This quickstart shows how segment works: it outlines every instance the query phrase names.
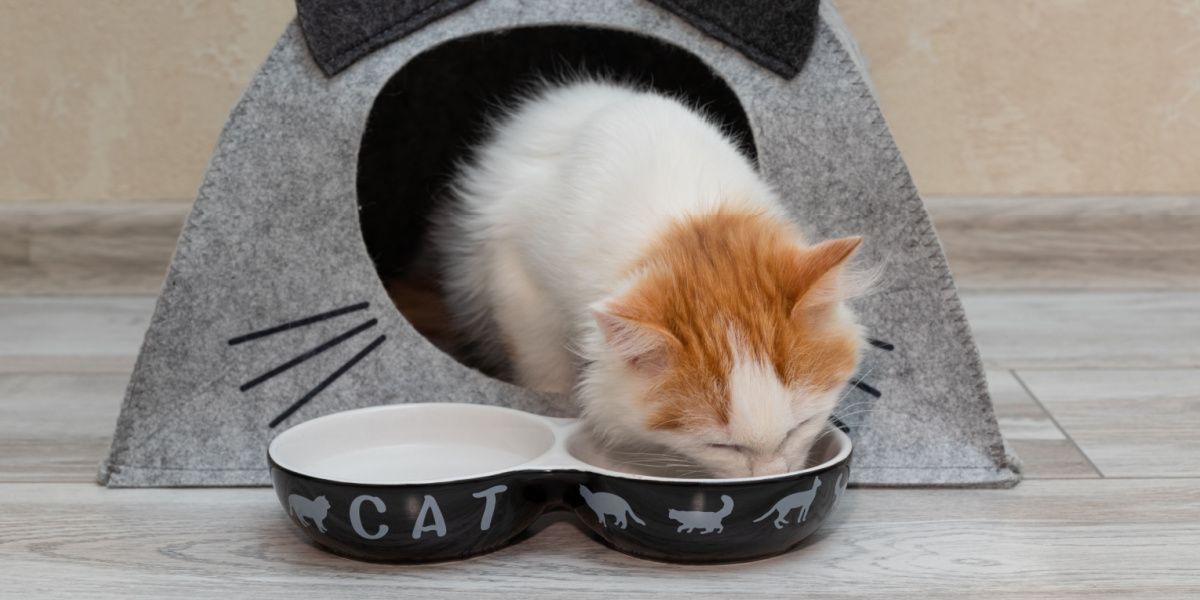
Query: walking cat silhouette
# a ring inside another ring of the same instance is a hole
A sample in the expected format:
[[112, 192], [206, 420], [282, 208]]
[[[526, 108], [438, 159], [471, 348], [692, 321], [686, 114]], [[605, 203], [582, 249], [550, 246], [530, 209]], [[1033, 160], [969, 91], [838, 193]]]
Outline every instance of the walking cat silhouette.
[[837, 481], [835, 483], [834, 493], [835, 497], [835, 503], [839, 502], [847, 487], [849, 481], [844, 481], [844, 473], [839, 473]]
[[606, 516], [610, 515], [614, 517], [615, 524], [623, 529], [627, 528], [626, 514], [637, 523], [643, 526], [647, 524], [633, 512], [625, 500], [614, 494], [603, 492], [595, 493], [582, 484], [579, 487], [580, 492], [588, 506], [594, 511], [602, 527], [607, 527]]
[[668, 514], [669, 518], [681, 523], [676, 532], [685, 532], [690, 533], [697, 528], [702, 528], [701, 535], [713, 532], [721, 533], [723, 529], [722, 520], [732, 512], [734, 504], [732, 498], [727, 495], [721, 495], [722, 507], [719, 511], [712, 512], [702, 511], [685, 511], [673, 509], [669, 509]]
[[323, 522], [327, 515], [330, 505], [329, 501], [323, 495], [311, 500], [296, 494], [290, 494], [288, 498], [289, 512], [294, 515], [302, 526], [309, 527], [304, 518], [310, 519], [322, 534], [326, 532]]
[[786, 515], [797, 508], [801, 509], [796, 523], [799, 524], [805, 520], [809, 509], [817, 493], [817, 489], [821, 486], [820, 478], [815, 478], [812, 486], [809, 490], [788, 495], [781, 499], [768, 511], [752, 522], [759, 522], [771, 515], [774, 511], [777, 515], [773, 525], [780, 530], [787, 522]]

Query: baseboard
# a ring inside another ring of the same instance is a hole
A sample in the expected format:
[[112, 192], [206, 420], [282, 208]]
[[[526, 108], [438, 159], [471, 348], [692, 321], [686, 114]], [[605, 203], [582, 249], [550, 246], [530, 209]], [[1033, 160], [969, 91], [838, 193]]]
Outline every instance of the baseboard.
[[[1084, 196], [1076, 197], [932, 197], [926, 201], [961, 290], [1062, 289], [1200, 289], [1200, 196]], [[0, 204], [0, 295], [152, 295], [158, 292], [181, 227], [190, 208], [190, 202], [166, 201], [161, 202]]]
[[1200, 289], [1200, 196], [1074, 196], [1062, 197], [927, 198], [926, 202], [959, 285], [963, 289]]
[[160, 202], [70, 204], [66, 203], [0, 204], [0, 295], [127, 295], [158, 294], [178, 236], [190, 207], [190, 202]]

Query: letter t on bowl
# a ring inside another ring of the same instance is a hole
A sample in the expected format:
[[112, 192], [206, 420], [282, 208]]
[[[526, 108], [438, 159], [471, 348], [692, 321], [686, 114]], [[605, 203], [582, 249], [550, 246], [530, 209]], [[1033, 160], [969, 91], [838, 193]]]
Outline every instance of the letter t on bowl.
[[497, 485], [479, 492], [473, 493], [472, 496], [476, 498], [486, 498], [485, 507], [481, 521], [480, 529], [484, 531], [489, 530], [493, 518], [496, 502], [496, 495], [507, 490], [507, 485]]

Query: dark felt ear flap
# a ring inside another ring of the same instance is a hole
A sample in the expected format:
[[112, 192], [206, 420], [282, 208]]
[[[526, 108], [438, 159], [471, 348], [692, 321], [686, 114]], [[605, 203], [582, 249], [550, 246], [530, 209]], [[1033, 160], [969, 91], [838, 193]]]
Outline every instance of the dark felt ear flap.
[[[650, 0], [712, 37], [728, 45], [760, 65], [785, 78], [792, 78], [800, 71], [811, 51], [817, 32], [819, 0], [739, 0], [735, 2], [714, 2], [710, 0]], [[296, 0], [298, 21], [312, 56], [326, 76], [333, 76], [366, 55], [474, 2], [476, 0]]]
[[800, 251], [797, 257], [800, 284], [803, 290], [791, 312], [795, 317], [803, 312], [810, 314], [814, 311], [823, 311], [852, 295], [857, 286], [848, 281], [845, 276], [845, 266], [862, 241], [861, 235], [825, 241]]

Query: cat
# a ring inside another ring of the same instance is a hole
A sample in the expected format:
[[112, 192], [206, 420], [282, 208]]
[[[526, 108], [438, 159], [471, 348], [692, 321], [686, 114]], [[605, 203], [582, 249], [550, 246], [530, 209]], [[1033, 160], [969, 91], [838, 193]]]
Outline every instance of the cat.
[[500, 118], [450, 185], [451, 207], [434, 220], [434, 237], [447, 304], [461, 346], [475, 349], [486, 373], [508, 363], [516, 383], [536, 391], [573, 395], [592, 431], [609, 445], [636, 444], [681, 457], [718, 477], [765, 476], [800, 469], [857, 364], [863, 333], [845, 302], [860, 286], [846, 264], [862, 242], [858, 236], [807, 244], [772, 190], [721, 127], [675, 98], [599, 79], [548, 85]]
[[304, 518], [310, 519], [321, 533], [327, 532], [323, 522], [327, 516], [330, 504], [324, 495], [311, 500], [296, 494], [290, 494], [288, 498], [289, 512], [294, 515], [302, 526], [309, 527]]
[[721, 495], [722, 508], [717, 512], [695, 511], [683, 511], [669, 508], [668, 517], [680, 523], [676, 531], [690, 533], [697, 528], [702, 528], [701, 535], [713, 532], [721, 533], [723, 529], [722, 520], [732, 513], [734, 505], [732, 498], [727, 495]]
[[586, 503], [596, 515], [602, 527], [607, 527], [606, 516], [614, 516], [614, 524], [623, 529], [627, 528], [626, 515], [637, 523], [643, 526], [647, 524], [634, 513], [627, 502], [617, 495], [605, 492], [593, 492], [581, 483], [579, 490]]
[[752, 522], [756, 523], [762, 521], [773, 513], [777, 513], [773, 523], [776, 529], [780, 529], [789, 522], [786, 519], [787, 514], [798, 507], [800, 511], [796, 523], [802, 523], [806, 518], [810, 507], [815, 498], [818, 488], [822, 485], [819, 477], [814, 479], [814, 483], [809, 490], [788, 495], [781, 499], [769, 510], [761, 516]]
[[848, 480], [846, 480], [843, 473], [839, 473], [837, 481], [835, 483], [834, 491], [835, 499], [835, 503], [839, 501], [844, 493], [848, 484]]

